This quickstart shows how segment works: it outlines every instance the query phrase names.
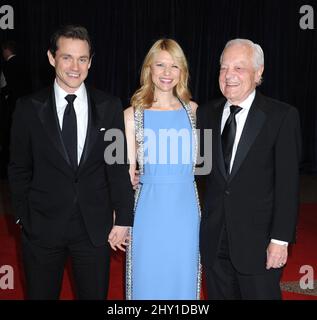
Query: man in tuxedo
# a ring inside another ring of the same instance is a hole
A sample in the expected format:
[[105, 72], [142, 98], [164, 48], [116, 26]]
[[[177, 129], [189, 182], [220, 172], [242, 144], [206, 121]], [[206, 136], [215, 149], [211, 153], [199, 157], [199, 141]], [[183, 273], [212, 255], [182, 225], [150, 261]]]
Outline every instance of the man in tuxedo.
[[3, 89], [5, 95], [6, 95], [8, 103], [11, 108], [11, 114], [18, 98], [30, 93], [30, 79], [29, 74], [25, 65], [20, 57], [17, 53], [17, 45], [15, 41], [11, 40], [7, 40], [1, 44], [2, 51], [2, 55], [4, 59], [3, 69], [3, 73], [6, 81], [6, 85]]
[[9, 160], [10, 128], [11, 129], [12, 114], [18, 98], [30, 92], [30, 80], [25, 66], [17, 53], [17, 45], [15, 41], [11, 40], [6, 40], [1, 44], [2, 54], [4, 59], [3, 70], [3, 79], [5, 79], [5, 85], [2, 89], [1, 96], [3, 104], [1, 108], [1, 124], [3, 137], [1, 163], [1, 176], [7, 178], [7, 168]]
[[57, 31], [52, 37], [48, 55], [49, 62], [55, 68], [56, 76], [54, 84], [49, 88], [40, 92], [18, 100], [13, 119], [9, 171], [9, 179], [16, 219], [22, 227], [22, 248], [28, 299], [58, 299], [60, 292], [66, 258], [71, 257], [77, 295], [79, 299], [105, 299], [107, 294], [110, 253], [110, 248], [124, 250], [129, 227], [133, 221], [133, 193], [128, 171], [128, 166], [125, 162], [110, 164], [104, 158], [104, 152], [110, 142], [103, 138], [108, 129], [119, 129], [124, 134], [123, 113], [119, 99], [84, 85], [92, 59], [92, 48], [90, 39], [86, 29], [80, 26], [66, 26]]
[[6, 155], [6, 141], [5, 137], [7, 132], [5, 119], [6, 113], [5, 102], [5, 98], [1, 91], [6, 85], [6, 81], [3, 74], [2, 69], [0, 63], [0, 179], [6, 177], [7, 175], [7, 162], [5, 158], [9, 158]]
[[205, 271], [209, 299], [281, 299], [281, 294], [279, 284], [283, 267], [287, 263], [288, 251], [288, 244], [294, 241], [296, 227], [299, 197], [299, 163], [301, 144], [298, 112], [294, 107], [262, 95], [255, 87], [260, 84], [264, 66], [264, 55], [260, 46], [246, 39], [236, 39], [228, 42], [221, 56], [219, 82], [221, 91], [225, 97], [198, 108], [198, 128], [203, 129], [213, 129], [213, 165], [211, 173], [206, 177], [206, 186], [201, 225], [201, 251], [202, 261]]

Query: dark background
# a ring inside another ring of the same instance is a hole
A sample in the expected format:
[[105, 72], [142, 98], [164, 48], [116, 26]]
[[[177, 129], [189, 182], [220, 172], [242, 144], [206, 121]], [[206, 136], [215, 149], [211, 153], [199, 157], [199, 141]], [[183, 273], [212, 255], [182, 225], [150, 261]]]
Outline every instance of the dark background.
[[[155, 40], [161, 37], [172, 37], [180, 43], [189, 61], [191, 78], [190, 85], [194, 100], [200, 104], [221, 95], [218, 86], [219, 57], [226, 42], [233, 38], [248, 38], [262, 46], [265, 56], [265, 64], [264, 81], [260, 89], [265, 94], [296, 106], [300, 112], [303, 141], [303, 152], [302, 173], [317, 173], [317, 28], [317, 1], [309, 0], [225, 0], [221, 1], [209, 0], [127, 0], [82, 1], [59, 0], [51, 1], [29, 0], [11, 1], [1, 0], [0, 5], [8, 4], [14, 7], [14, 30], [0, 30], [0, 42], [5, 39], [13, 39], [19, 43], [19, 55], [23, 58], [32, 77], [31, 85], [34, 91], [52, 83], [54, 74], [47, 61], [46, 53], [50, 36], [61, 24], [74, 23], [84, 25], [89, 31], [94, 43], [96, 52], [90, 72], [88, 82], [121, 98], [125, 107], [129, 105], [129, 99], [138, 86], [141, 64], [146, 53]], [[302, 30], [299, 25], [299, 21], [302, 16], [299, 12], [301, 5], [310, 4], [315, 10], [315, 30]]]

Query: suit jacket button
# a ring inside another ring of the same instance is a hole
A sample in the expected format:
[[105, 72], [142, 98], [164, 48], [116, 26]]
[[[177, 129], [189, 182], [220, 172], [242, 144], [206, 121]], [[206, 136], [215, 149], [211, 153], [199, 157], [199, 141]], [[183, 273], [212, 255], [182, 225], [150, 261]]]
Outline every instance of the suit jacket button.
[[230, 191], [229, 190], [225, 190], [225, 193], [228, 197], [230, 195]]
[[74, 182], [77, 183], [78, 183], [78, 178], [75, 178]]

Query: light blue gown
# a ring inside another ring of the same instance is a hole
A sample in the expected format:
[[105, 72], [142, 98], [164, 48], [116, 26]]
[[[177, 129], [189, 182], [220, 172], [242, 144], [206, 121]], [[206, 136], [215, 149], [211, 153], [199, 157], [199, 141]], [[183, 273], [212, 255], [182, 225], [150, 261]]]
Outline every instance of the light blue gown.
[[[132, 242], [127, 257], [127, 299], [151, 299], [155, 300], [166, 299], [199, 299], [200, 291], [199, 231], [200, 212], [193, 172], [195, 158], [194, 153], [194, 137], [192, 128], [195, 124], [192, 116], [190, 106], [185, 106], [178, 110], [164, 111], [144, 110], [141, 115], [141, 122], [136, 125], [137, 135], [142, 145], [140, 158], [140, 185], [136, 197], [135, 218], [132, 233]], [[144, 124], [144, 130], [139, 126]]]

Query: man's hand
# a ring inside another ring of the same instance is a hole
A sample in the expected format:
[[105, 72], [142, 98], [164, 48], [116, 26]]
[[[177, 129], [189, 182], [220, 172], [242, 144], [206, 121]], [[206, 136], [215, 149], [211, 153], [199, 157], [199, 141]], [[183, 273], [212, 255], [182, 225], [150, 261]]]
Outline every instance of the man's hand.
[[135, 170], [134, 175], [134, 177], [132, 181], [131, 182], [134, 190], [136, 190], [138, 186], [140, 180], [139, 175], [139, 171], [137, 170]]
[[268, 247], [267, 250], [267, 258], [266, 269], [275, 268], [280, 268], [284, 266], [286, 264], [288, 255], [288, 248], [286, 245], [282, 245], [276, 244], [271, 242]]
[[123, 251], [125, 251], [125, 247], [123, 246], [127, 246], [129, 243], [129, 227], [125, 226], [118, 226], [114, 225], [108, 237], [108, 241], [110, 245], [113, 250], [117, 251], [117, 248]]

